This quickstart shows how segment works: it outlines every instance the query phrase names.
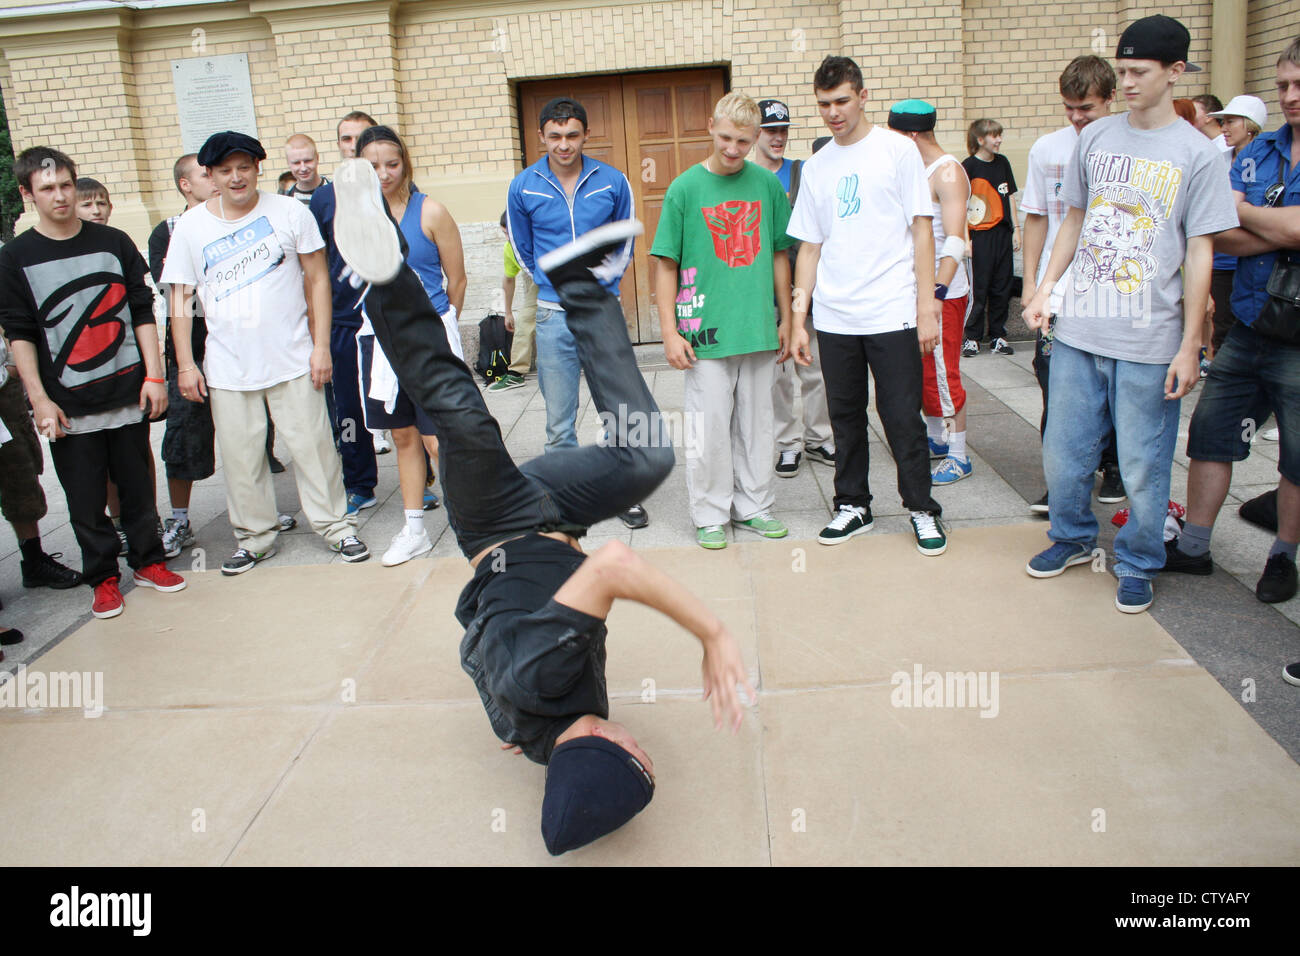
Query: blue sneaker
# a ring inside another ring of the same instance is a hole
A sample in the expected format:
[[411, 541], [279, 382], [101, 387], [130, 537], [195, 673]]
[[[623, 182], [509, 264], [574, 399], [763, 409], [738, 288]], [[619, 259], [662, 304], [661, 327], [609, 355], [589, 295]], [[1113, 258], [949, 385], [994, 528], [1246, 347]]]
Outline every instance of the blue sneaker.
[[1151, 581], [1133, 576], [1119, 577], [1115, 601], [1115, 606], [1119, 611], [1132, 614], [1144, 612], [1153, 604], [1153, 586]]
[[973, 465], [969, 460], [963, 461], [950, 456], [944, 458], [932, 473], [932, 485], [949, 485], [973, 474]]
[[438, 508], [440, 505], [440, 501], [437, 495], [430, 490], [426, 490], [423, 499], [423, 510], [428, 511]]
[[361, 510], [375, 506], [377, 502], [376, 497], [372, 495], [368, 496], [358, 493], [349, 493], [347, 497], [347, 503], [346, 514], [355, 514]]
[[1070, 566], [1088, 563], [1092, 560], [1091, 549], [1081, 544], [1056, 543], [1030, 560], [1026, 567], [1027, 574], [1037, 578], [1047, 578], [1056, 576], [1064, 572]]
[[932, 460], [946, 458], [948, 454], [949, 445], [937, 443], [935, 440], [927, 436], [929, 447], [930, 457]]

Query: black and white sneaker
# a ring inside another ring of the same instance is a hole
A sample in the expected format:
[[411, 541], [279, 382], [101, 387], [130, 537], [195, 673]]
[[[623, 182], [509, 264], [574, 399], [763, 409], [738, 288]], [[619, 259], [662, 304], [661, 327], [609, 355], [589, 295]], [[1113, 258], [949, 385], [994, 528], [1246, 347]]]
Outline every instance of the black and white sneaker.
[[856, 506], [841, 505], [837, 513], [819, 535], [817, 540], [824, 545], [833, 545], [841, 543], [856, 535], [871, 531], [875, 524], [869, 509]]
[[644, 226], [638, 220], [630, 219], [609, 223], [584, 233], [575, 240], [540, 257], [536, 265], [556, 287], [573, 278], [589, 278], [593, 276], [602, 282], [622, 273], [631, 252], [631, 240], [644, 232]]
[[1030, 505], [1030, 509], [1032, 513], [1043, 515], [1049, 514], [1049, 508], [1048, 493], [1045, 492], [1043, 496], [1036, 502]]
[[1108, 464], [1102, 470], [1102, 480], [1100, 489], [1098, 493], [1098, 502], [1106, 504], [1114, 504], [1122, 501], [1127, 497], [1118, 464]]
[[336, 206], [333, 229], [335, 242], [340, 255], [356, 275], [367, 282], [378, 284], [390, 282], [399, 272], [403, 262], [397, 229], [387, 213], [379, 181], [370, 163], [362, 158], [342, 161], [333, 178]]
[[780, 477], [787, 478], [793, 478], [798, 474], [802, 453], [792, 449], [782, 450], [775, 466], [775, 474]]
[[353, 563], [363, 561], [369, 558], [370, 553], [367, 547], [355, 536], [349, 536], [330, 546], [331, 549], [339, 554], [345, 562]]
[[232, 576], [246, 572], [259, 563], [270, 558], [276, 554], [276, 548], [273, 546], [263, 552], [255, 552], [241, 548], [237, 550], [222, 564], [221, 571], [223, 575]]
[[805, 456], [811, 461], [816, 461], [829, 466], [834, 467], [835, 463], [835, 451], [827, 445], [817, 446], [808, 446], [806, 445], [804, 449]]

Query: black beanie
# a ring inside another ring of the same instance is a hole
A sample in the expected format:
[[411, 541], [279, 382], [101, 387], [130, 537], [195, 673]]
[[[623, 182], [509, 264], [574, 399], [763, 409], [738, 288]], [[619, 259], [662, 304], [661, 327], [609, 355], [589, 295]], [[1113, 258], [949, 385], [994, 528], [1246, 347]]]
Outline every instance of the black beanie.
[[542, 810], [541, 830], [548, 851], [555, 856], [586, 845], [619, 828], [647, 806], [654, 794], [654, 785], [648, 772], [634, 756], [617, 744], [598, 736], [582, 736], [567, 741], [553, 750], [548, 766]]

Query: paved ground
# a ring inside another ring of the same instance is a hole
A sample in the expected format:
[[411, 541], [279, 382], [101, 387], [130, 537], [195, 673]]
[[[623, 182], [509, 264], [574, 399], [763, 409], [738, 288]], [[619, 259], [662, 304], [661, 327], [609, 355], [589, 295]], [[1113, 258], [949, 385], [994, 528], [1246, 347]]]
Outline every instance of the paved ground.
[[[1026, 509], [1043, 491], [1037, 432], [1039, 396], [1024, 344], [1011, 359], [985, 354], [965, 362], [975, 476], [937, 492], [952, 531], [949, 554], [931, 561], [914, 554], [886, 448], [873, 430], [871, 468], [877, 531], [837, 549], [811, 542], [829, 514], [832, 469], [806, 463], [797, 478], [777, 481], [777, 513], [792, 530], [785, 542], [747, 538], [714, 555], [698, 550], [688, 516], [682, 463], [649, 501], [650, 527], [632, 533], [614, 520], [591, 529], [588, 547], [617, 536], [700, 590], [741, 636], [763, 696], [738, 751], [707, 735], [690, 641], [636, 610], [621, 612], [629, 659], [610, 653], [614, 708], [654, 740], [660, 772], [688, 777], [691, 765], [726, 777], [744, 839], [717, 842], [718, 858], [738, 862], [909, 861], [911, 794], [924, 789], [917, 820], [934, 821], [947, 796], [923, 780], [934, 760], [978, 782], [979, 797], [964, 810], [979, 814], [1033, 786], [1059, 795], [1026, 815], [997, 813], [1022, 850], [1045, 838], [1073, 862], [1194, 862], [1178, 832], [1224, 817], [1209, 839], [1225, 864], [1237, 839], [1251, 861], [1300, 862], [1300, 834], [1283, 821], [1300, 793], [1300, 692], [1280, 679], [1282, 664], [1300, 658], [1300, 602], [1265, 607], [1252, 597], [1270, 537], [1236, 518], [1236, 505], [1275, 484], [1276, 446], [1262, 443], [1236, 473], [1232, 496], [1216, 529], [1214, 577], [1161, 579], [1152, 615], [1129, 617], [1113, 610], [1111, 578], [1080, 569], [1053, 581], [1032, 581], [1021, 570], [1047, 526]], [[120, 747], [126, 771], [92, 801], [65, 792], [49, 810], [48, 826], [84, 817], [89, 849], [21, 857], [32, 862], [204, 862], [474, 860], [482, 842], [437, 826], [402, 848], [416, 805], [359, 826], [352, 842], [329, 836], [336, 824], [370, 811], [369, 779], [388, 803], [484, 772], [491, 785], [470, 787], [474, 812], [497, 809], [504, 787], [534, 834], [539, 768], [496, 759], [471, 686], [455, 666], [456, 627], [448, 611], [468, 572], [458, 555], [441, 510], [427, 516], [434, 554], [393, 570], [377, 560], [403, 520], [393, 455], [381, 457], [379, 506], [363, 512], [362, 535], [377, 556], [362, 566], [345, 566], [309, 531], [283, 534], [278, 557], [239, 579], [223, 579], [215, 569], [233, 548], [220, 473], [196, 487], [191, 509], [199, 545], [172, 563], [194, 586], [174, 596], [126, 591], [127, 612], [111, 622], [90, 621], [88, 591], [23, 591], [12, 536], [0, 556], [0, 622], [25, 629], [29, 641], [7, 649], [5, 667], [103, 672], [108, 721], [81, 721], [64, 712], [0, 710], [8, 766], [19, 777], [25, 761], [80, 774], [113, 775], [102, 755]], [[892, 673], [910, 663], [1004, 674], [1002, 721], [913, 723], [886, 707]], [[175, 845], [159, 832], [132, 850], [130, 826], [113, 815], [115, 800], [143, 812], [173, 812], [172, 798], [193, 809], [216, 802], [232, 815], [214, 841]], [[541, 398], [534, 383], [487, 399], [517, 459], [540, 453], [545, 422]], [[1126, 805], [1133, 837], [1098, 851], [1060, 832], [1058, 815]], [[78, 558], [52, 466], [44, 477], [52, 512], [41, 524], [47, 547]], [[642, 366], [666, 414], [681, 410], [682, 379], [647, 347]], [[948, 861], [1023, 862], [1038, 853], [1005, 856], [993, 840], [965, 839]], [[250, 788], [211, 796], [213, 763], [249, 767]], [[789, 841], [794, 810], [840, 822], [814, 839]], [[340, 674], [373, 678], [356, 711], [339, 702]], [[644, 700], [645, 674], [655, 674], [661, 705], [651, 722], [627, 713]], [[654, 835], [672, 830], [664, 804], [690, 800], [697, 784], [658, 797]], [[878, 719], [906, 733], [902, 752], [885, 736], [844, 733]], [[901, 789], [886, 787], [853, 768], [894, 765]], [[281, 509], [296, 512], [292, 467], [275, 481]], [[513, 862], [539, 858], [530, 839], [488, 856]], [[1231, 781], [1266, 780], [1250, 814]], [[590, 442], [598, 422], [583, 390], [579, 435]], [[1172, 496], [1185, 501], [1186, 461], [1180, 443]], [[806, 762], [809, 752], [828, 758], [839, 745], [854, 754], [846, 763]], [[641, 862], [671, 858], [630, 841]], [[209, 790], [206, 799], [185, 790], [189, 775]], [[1023, 769], [1002, 772], [1011, 753], [1025, 755]], [[787, 575], [802, 563], [809, 572], [792, 587]], [[431, 761], [454, 776], [410, 768]], [[157, 781], [141, 793], [130, 774]], [[899, 824], [881, 831], [881, 811]], [[1113, 508], [1097, 506], [1106, 529]]]

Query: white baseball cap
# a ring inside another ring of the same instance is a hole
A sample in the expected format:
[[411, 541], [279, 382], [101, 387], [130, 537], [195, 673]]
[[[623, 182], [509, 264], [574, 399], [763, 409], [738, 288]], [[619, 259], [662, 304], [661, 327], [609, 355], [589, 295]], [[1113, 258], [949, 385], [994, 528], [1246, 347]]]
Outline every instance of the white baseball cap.
[[1246, 95], [1238, 95], [1231, 100], [1223, 110], [1207, 114], [1209, 117], [1220, 118], [1235, 116], [1244, 117], [1250, 119], [1262, 130], [1265, 126], [1267, 119], [1267, 108], [1265, 103], [1258, 97]]

